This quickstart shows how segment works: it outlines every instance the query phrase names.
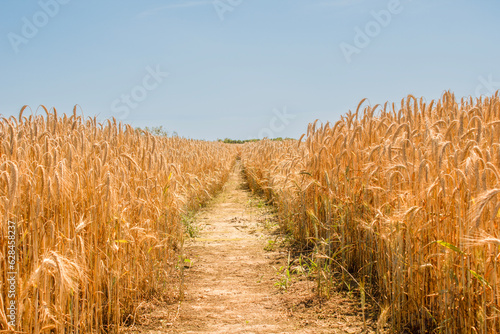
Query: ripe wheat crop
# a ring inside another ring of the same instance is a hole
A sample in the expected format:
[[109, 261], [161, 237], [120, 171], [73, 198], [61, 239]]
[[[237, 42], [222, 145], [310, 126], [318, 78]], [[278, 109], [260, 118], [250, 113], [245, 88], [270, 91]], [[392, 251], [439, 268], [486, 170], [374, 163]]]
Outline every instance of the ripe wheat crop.
[[9, 320], [6, 313], [8, 299], [7, 288], [7, 256], [8, 224], [16, 224], [17, 290], [16, 296], [18, 324], [17, 330], [26, 333], [94, 333], [115, 330], [121, 324], [131, 322], [138, 303], [154, 294], [174, 299], [179, 295], [179, 253], [183, 240], [181, 218], [183, 214], [198, 207], [222, 187], [227, 178], [236, 158], [236, 151], [231, 145], [169, 137], [157, 137], [110, 119], [101, 125], [95, 118], [84, 119], [76, 114], [59, 116], [56, 111], [41, 107], [47, 112], [45, 116], [23, 115], [24, 107], [18, 118], [0, 118], [0, 331], [7, 331]]
[[499, 233], [500, 210], [500, 98], [498, 93], [491, 97], [477, 99], [469, 98], [458, 101], [452, 93], [446, 92], [439, 101], [426, 101], [410, 96], [396, 104], [362, 108], [363, 100], [355, 112], [349, 112], [334, 124], [311, 124], [303, 141], [269, 141], [247, 144], [242, 151], [242, 158], [251, 188], [262, 190], [277, 206], [282, 227], [305, 245], [323, 245], [323, 252], [332, 259], [332, 264], [349, 271], [361, 282], [371, 286], [370, 293], [379, 303], [381, 314], [380, 323], [387, 321], [395, 332], [486, 333], [500, 333]]

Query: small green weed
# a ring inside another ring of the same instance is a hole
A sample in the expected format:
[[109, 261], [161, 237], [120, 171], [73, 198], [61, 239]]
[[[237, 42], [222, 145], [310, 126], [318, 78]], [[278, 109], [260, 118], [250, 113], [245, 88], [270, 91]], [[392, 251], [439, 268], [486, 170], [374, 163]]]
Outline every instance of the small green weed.
[[199, 225], [196, 224], [195, 216], [195, 212], [190, 212], [188, 213], [182, 217], [182, 223], [184, 227], [185, 231], [189, 236], [191, 238], [195, 238], [199, 236], [199, 233], [201, 229]]
[[274, 251], [276, 245], [276, 241], [274, 240], [268, 240], [268, 241], [265, 247], [264, 246], [264, 250], [270, 252], [270, 251]]
[[291, 278], [291, 275], [288, 267], [281, 266], [279, 269], [275, 269], [279, 278], [278, 283], [277, 281], [274, 285], [283, 290], [287, 290], [289, 286]]

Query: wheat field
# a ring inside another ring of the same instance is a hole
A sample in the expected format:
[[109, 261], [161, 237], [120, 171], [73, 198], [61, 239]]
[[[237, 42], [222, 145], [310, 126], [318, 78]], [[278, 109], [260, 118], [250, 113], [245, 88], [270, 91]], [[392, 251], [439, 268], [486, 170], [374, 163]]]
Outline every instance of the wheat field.
[[263, 192], [277, 207], [281, 226], [303, 244], [315, 248], [330, 266], [338, 268], [346, 279], [351, 279], [347, 271], [355, 277], [361, 288], [373, 297], [380, 309], [379, 325], [389, 324], [394, 332], [485, 333], [500, 333], [499, 255], [500, 189], [500, 99], [498, 93], [491, 97], [477, 99], [469, 98], [459, 101], [448, 91], [437, 101], [430, 102], [410, 96], [402, 100], [400, 105], [362, 106], [365, 101], [361, 101], [356, 111], [348, 113], [334, 124], [310, 124], [306, 136], [299, 141], [265, 141], [249, 144], [241, 152], [250, 186]]
[[[7, 254], [7, 226], [14, 223], [17, 228], [17, 314], [21, 321], [17, 330], [26, 333], [92, 333], [116, 331], [118, 325], [133, 322], [133, 312], [141, 301], [153, 295], [168, 299], [177, 300], [182, 292], [179, 261], [183, 240], [182, 217], [208, 200], [222, 187], [235, 161], [236, 149], [225, 144], [168, 137], [155, 137], [148, 133], [117, 122], [113, 119], [101, 124], [94, 118], [85, 118], [76, 114], [59, 116], [56, 111], [41, 107], [46, 115], [23, 115], [24, 107], [18, 118], [0, 118], [0, 218], [2, 225], [0, 240], [0, 253]], [[0, 329], [8, 331], [7, 302], [7, 273], [15, 270], [9, 270], [6, 256], [0, 256]]]
[[304, 248], [315, 253], [322, 269], [318, 271], [318, 293], [327, 295], [337, 279], [346, 284], [355, 283], [363, 306], [366, 297], [378, 308], [378, 329], [394, 332], [477, 333], [500, 333], [499, 232], [500, 210], [500, 93], [484, 98], [465, 98], [458, 101], [451, 92], [445, 92], [440, 100], [428, 102], [410, 95], [397, 104], [367, 106], [365, 100], [334, 124], [313, 122], [300, 140], [262, 141], [234, 144], [158, 136], [111, 120], [101, 123], [77, 114], [67, 115], [42, 107], [43, 115], [29, 114], [23, 108], [18, 116], [0, 119], [0, 272], [0, 332], [10, 330], [7, 311], [9, 296], [9, 226], [16, 225], [17, 314], [22, 320], [16, 330], [28, 333], [90, 333], [115, 332], [133, 322], [134, 312], [142, 300], [155, 296], [173, 302], [182, 297], [182, 251], [185, 234], [182, 218], [208, 201], [223, 187], [237, 159], [241, 158], [248, 184], [252, 190], [262, 192], [276, 208], [280, 227]]

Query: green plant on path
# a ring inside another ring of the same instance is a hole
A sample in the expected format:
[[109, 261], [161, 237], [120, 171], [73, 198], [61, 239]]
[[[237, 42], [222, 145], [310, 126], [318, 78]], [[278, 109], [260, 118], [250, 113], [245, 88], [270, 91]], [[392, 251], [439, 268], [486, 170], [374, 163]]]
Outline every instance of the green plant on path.
[[290, 284], [291, 278], [291, 276], [289, 268], [282, 265], [279, 269], [275, 268], [276, 272], [279, 277], [279, 280], [274, 285], [280, 289], [285, 290], [287, 290]]
[[201, 228], [196, 222], [195, 216], [195, 212], [189, 212], [182, 217], [182, 223], [184, 227], [185, 231], [190, 238], [194, 238], [198, 237], [200, 232]]

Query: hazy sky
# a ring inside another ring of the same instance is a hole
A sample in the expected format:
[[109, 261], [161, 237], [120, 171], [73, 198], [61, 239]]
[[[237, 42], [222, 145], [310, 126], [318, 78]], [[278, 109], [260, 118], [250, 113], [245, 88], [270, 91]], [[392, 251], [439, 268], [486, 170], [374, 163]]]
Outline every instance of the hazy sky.
[[74, 105], [79, 103], [85, 116], [99, 115], [100, 120], [113, 116], [134, 126], [161, 126], [182, 136], [201, 139], [234, 138], [244, 139], [261, 136], [299, 137], [315, 119], [334, 122], [366, 96], [372, 104], [399, 100], [410, 93], [430, 100], [438, 97], [446, 90], [452, 90], [459, 96], [489, 94], [500, 88], [500, 1], [496, 0], [349, 0], [106, 0], [46, 0], [36, 1], [2, 0], [0, 18], [0, 115], [17, 115], [22, 105], [29, 104], [34, 113], [40, 103], [70, 114]]

